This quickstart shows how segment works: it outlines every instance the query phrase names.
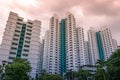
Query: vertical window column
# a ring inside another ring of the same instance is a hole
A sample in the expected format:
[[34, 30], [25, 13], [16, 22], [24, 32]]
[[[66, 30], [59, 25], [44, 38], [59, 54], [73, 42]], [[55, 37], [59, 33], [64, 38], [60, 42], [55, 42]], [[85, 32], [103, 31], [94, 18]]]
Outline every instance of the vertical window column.
[[21, 58], [22, 50], [24, 42], [25, 33], [26, 29], [26, 24], [23, 24], [22, 26], [22, 30], [21, 30], [19, 42], [18, 47], [17, 53], [16, 57], [19, 58]]

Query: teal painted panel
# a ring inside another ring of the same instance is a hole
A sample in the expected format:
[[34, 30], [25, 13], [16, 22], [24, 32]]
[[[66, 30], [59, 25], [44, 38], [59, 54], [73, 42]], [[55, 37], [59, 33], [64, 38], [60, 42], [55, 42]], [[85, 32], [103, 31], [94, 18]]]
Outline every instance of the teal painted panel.
[[66, 53], [65, 44], [66, 46], [65, 41], [65, 19], [62, 19], [60, 24], [61, 26], [61, 74], [63, 77], [64, 73], [66, 73]]
[[96, 32], [97, 41], [98, 45], [99, 54], [100, 60], [104, 60], [104, 53], [103, 52], [102, 43], [101, 39], [100, 32]]
[[19, 42], [18, 47], [17, 53], [16, 57], [19, 58], [21, 58], [22, 51], [24, 39], [26, 28], [26, 24], [23, 24], [22, 26], [22, 30], [21, 30]]

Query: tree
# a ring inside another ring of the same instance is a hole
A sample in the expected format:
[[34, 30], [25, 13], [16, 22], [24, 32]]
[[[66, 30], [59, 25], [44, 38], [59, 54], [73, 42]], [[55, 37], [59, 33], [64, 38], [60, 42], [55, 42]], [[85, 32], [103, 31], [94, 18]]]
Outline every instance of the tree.
[[29, 75], [28, 74], [31, 70], [31, 68], [29, 62], [24, 60], [24, 59], [17, 58], [13, 60], [12, 64], [7, 64], [5, 68], [5, 72], [6, 76], [5, 74], [5, 79], [10, 80], [29, 80]]
[[76, 74], [76, 72], [73, 72], [71, 69], [67, 71], [65, 75], [67, 79], [67, 80], [71, 80], [74, 79], [74, 78]]
[[[107, 62], [107, 71], [109, 78], [109, 80], [120, 80], [120, 49], [119, 49], [114, 52], [113, 53], [110, 57]], [[112, 76], [111, 77], [111, 75], [112, 75]]]
[[107, 79], [107, 75], [105, 71], [106, 66], [106, 62], [103, 60], [98, 60], [96, 64], [97, 64], [97, 70], [95, 74], [94, 73], [93, 78], [95, 78], [97, 80], [106, 80]]
[[75, 80], [73, 79], [77, 80], [75, 79], [80, 80], [87, 80], [87, 76], [88, 77], [91, 75], [89, 71], [88, 70], [84, 70], [80, 68], [78, 71], [74, 71], [70, 70], [67, 72], [65, 76], [66, 76], [67, 80]]
[[47, 76], [50, 75], [46, 72], [47, 71], [43, 69], [41, 72], [41, 76], [38, 76], [40, 77], [36, 80], [46, 80]]
[[54, 74], [49, 75], [51, 74], [47, 75], [49, 74], [41, 76], [37, 79], [40, 80], [64, 80], [60, 75]]
[[60, 75], [54, 74], [50, 74], [52, 75], [49, 75], [47, 80], [64, 80]]
[[41, 72], [41, 76], [49, 75], [48, 74], [46, 71], [46, 70], [43, 69]]
[[106, 63], [104, 60], [97, 60], [97, 64], [96, 62], [98, 68], [101, 69], [103, 69], [105, 67]]
[[87, 76], [88, 78], [90, 76], [90, 72], [88, 70], [84, 70], [80, 68], [76, 73], [76, 78], [77, 76], [78, 80], [87, 80]]
[[106, 80], [105, 74], [106, 75], [103, 69], [97, 69], [96, 73], [93, 75], [93, 79], [98, 80]]

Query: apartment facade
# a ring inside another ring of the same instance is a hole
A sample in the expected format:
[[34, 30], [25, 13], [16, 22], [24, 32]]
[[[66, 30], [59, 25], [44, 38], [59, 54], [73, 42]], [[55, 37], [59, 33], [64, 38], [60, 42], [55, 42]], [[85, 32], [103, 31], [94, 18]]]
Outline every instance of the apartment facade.
[[98, 44], [97, 43], [96, 32], [94, 28], [90, 28], [88, 31], [88, 43], [90, 56], [90, 63], [91, 65], [95, 65], [97, 61], [99, 58]]
[[107, 27], [102, 27], [100, 31], [99, 30], [101, 37], [102, 45], [104, 56], [104, 60], [107, 60], [115, 50], [113, 46], [112, 35], [110, 29]]
[[77, 40], [78, 54], [78, 66], [81, 66], [86, 64], [86, 59], [85, 56], [86, 58], [85, 52], [85, 48], [84, 44], [85, 46], [84, 41], [84, 31], [82, 27], [78, 27], [76, 28], [77, 30]]
[[38, 62], [39, 46], [39, 39], [41, 26], [41, 22], [38, 20], [33, 20], [35, 21], [29, 20], [26, 22], [24, 22], [22, 17], [19, 17], [17, 13], [11, 12], [10, 12], [6, 26], [5, 31], [3, 37], [3, 38], [0, 50], [0, 64], [2, 64], [2, 61], [6, 61], [8, 63], [12, 63], [12, 60], [15, 58], [22, 58], [29, 61], [32, 68], [32, 71], [30, 73], [31, 77], [34, 78], [36, 77], [37, 67]]
[[72, 13], [68, 12], [66, 18], [66, 26], [65, 31], [66, 29], [65, 33], [66, 31], [66, 69], [69, 70], [77, 71], [78, 67], [78, 60], [77, 56], [78, 58], [77, 47], [77, 38], [76, 27], [76, 23], [74, 15]]
[[60, 45], [59, 47], [60, 43], [60, 35], [59, 37], [60, 34], [59, 29], [60, 31], [59, 19], [57, 15], [55, 13], [50, 19], [50, 25], [49, 34], [49, 38], [48, 53], [48, 73], [53, 74], [60, 74]]

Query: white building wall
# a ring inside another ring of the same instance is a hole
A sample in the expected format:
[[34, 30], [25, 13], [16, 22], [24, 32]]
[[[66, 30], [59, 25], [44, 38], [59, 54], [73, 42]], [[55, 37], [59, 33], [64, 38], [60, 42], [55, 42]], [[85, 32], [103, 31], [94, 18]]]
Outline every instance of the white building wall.
[[[30, 20], [26, 21], [28, 22], [23, 22], [23, 18], [18, 16], [19, 15], [13, 12], [10, 12], [6, 26], [2, 42], [0, 52], [0, 63], [1, 65], [3, 60], [4, 60], [8, 62], [9, 63], [11, 63], [14, 58], [16, 58], [17, 54], [18, 47], [21, 34], [22, 26], [24, 24], [26, 24], [26, 27], [24, 40], [22, 39], [24, 42], [23, 41], [23, 46], [22, 50], [21, 57], [22, 58], [26, 60], [30, 61], [30, 64], [32, 68], [32, 70], [30, 74], [32, 78], [35, 78], [36, 77], [36, 73], [38, 61], [39, 47], [39, 38], [40, 34], [41, 22], [37, 20], [32, 21]], [[29, 47], [24, 46], [26, 45]]]
[[38, 64], [37, 77], [39, 77], [40, 76], [43, 69], [42, 70], [43, 64], [43, 58], [44, 46], [44, 38], [41, 43], [40, 41], [39, 50], [39, 56], [38, 54], [39, 57]]
[[88, 42], [90, 55], [90, 63], [91, 65], [95, 65], [97, 61], [99, 58], [98, 45], [97, 44], [96, 33], [94, 29], [95, 28], [90, 28], [88, 31]]
[[113, 39], [112, 40], [114, 50], [119, 49], [117, 48], [118, 44], [117, 46], [117, 40]]
[[43, 62], [42, 69], [47, 71], [48, 73], [48, 62], [49, 58], [48, 60], [48, 54], [49, 42], [49, 31], [47, 31], [46, 30], [45, 35], [44, 47], [43, 58]]
[[60, 54], [59, 49], [59, 19], [57, 15], [55, 13], [52, 18], [51, 16], [50, 23], [50, 28], [49, 32], [50, 30], [49, 35], [49, 41], [48, 56], [48, 60], [49, 58], [48, 63], [48, 70], [49, 68], [48, 72], [51, 74], [59, 74], [60, 73], [60, 69], [59, 65], [60, 67], [59, 63], [60, 65], [59, 60], [60, 60], [59, 55], [60, 55], [59, 52]]
[[84, 44], [84, 48], [85, 52], [84, 50], [85, 56], [85, 65], [90, 65], [90, 57], [88, 45], [88, 41], [85, 41]]
[[66, 32], [65, 30], [66, 34], [65, 33], [66, 37], [66, 69], [68, 70], [73, 69], [71, 70], [76, 71], [78, 68], [78, 60], [77, 55], [78, 57], [77, 48], [77, 37], [76, 33], [77, 35], [76, 30], [76, 25], [75, 18], [73, 14], [68, 12], [67, 14], [66, 21]]
[[78, 65], [81, 66], [86, 64], [85, 58], [86, 56], [84, 50], [85, 52], [84, 47], [85, 47], [84, 44], [84, 32], [83, 28], [79, 27], [77, 29], [77, 37], [78, 41], [77, 39], [78, 43], [78, 62], [79, 60]]
[[113, 47], [112, 38], [111, 32], [109, 28], [105, 27], [102, 27], [101, 31], [100, 29], [100, 34], [102, 39], [102, 43], [104, 55], [104, 59], [107, 60], [110, 56], [112, 53], [113, 52], [115, 51]]
[[[11, 50], [11, 46], [14, 34], [14, 32], [15, 30], [18, 17], [18, 15], [16, 13], [10, 12], [6, 26], [4, 34], [1, 45], [0, 52], [0, 63], [2, 66], [2, 61], [7, 61], [8, 62], [10, 50]], [[16, 51], [15, 50], [15, 52], [16, 52]]]
[[[29, 54], [28, 57], [28, 62], [29, 60], [32, 68], [32, 72], [31, 70], [30, 74], [34, 79], [36, 76], [37, 68], [39, 67], [37, 67], [39, 56], [38, 57], [39, 53], [39, 44], [40, 36], [41, 22], [37, 20], [35, 20], [31, 23], [33, 23], [31, 36], [30, 43], [29, 53], [27, 54]], [[39, 35], [39, 36], [38, 37], [38, 35]]]

